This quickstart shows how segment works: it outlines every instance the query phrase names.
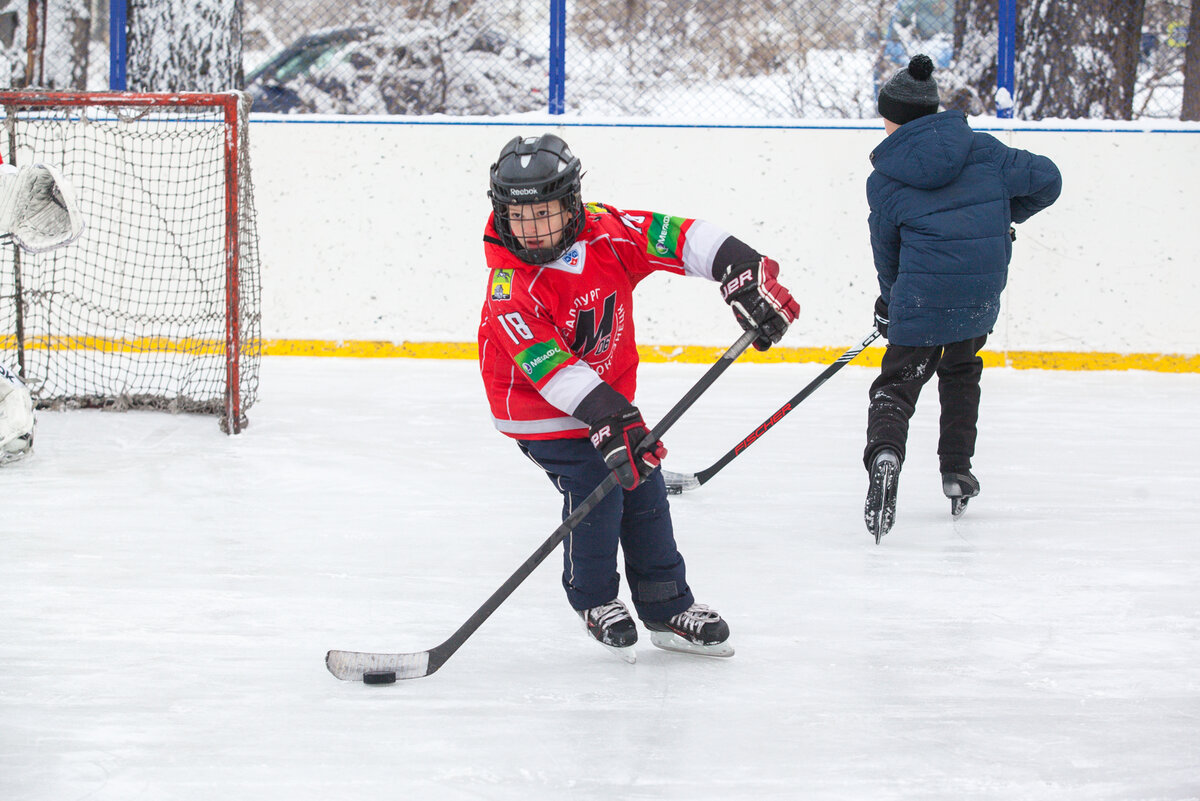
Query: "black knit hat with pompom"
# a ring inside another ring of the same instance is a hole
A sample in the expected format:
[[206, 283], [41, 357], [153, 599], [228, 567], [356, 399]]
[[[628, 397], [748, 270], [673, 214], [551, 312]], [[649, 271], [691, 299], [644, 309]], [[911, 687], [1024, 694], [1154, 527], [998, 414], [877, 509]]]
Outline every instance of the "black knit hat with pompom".
[[937, 113], [939, 102], [938, 86], [932, 76], [934, 65], [928, 55], [918, 54], [911, 59], [907, 67], [896, 72], [880, 91], [877, 105], [880, 116], [901, 125], [929, 114]]

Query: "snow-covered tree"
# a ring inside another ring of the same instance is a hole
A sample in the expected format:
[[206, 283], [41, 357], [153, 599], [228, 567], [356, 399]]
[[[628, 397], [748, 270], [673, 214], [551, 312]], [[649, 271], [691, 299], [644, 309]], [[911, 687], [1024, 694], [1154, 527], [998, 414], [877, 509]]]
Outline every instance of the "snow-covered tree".
[[26, 9], [20, 8], [16, 0], [0, 0], [0, 85], [13, 88], [23, 87], [27, 85], [26, 74], [26, 44], [25, 40], [26, 20]]
[[1145, 0], [1029, 0], [1018, 4], [1016, 71], [1016, 116], [1028, 119], [1059, 118], [1088, 118], [1131, 119], [1145, 4]]
[[1188, 38], [1185, 50], [1184, 84], [1181, 120], [1200, 121], [1200, 0], [1192, 0], [1188, 22]]
[[[1028, 119], [1056, 118], [1132, 118], [1146, 0], [1024, 0], [1017, 3], [1015, 116]], [[982, 103], [984, 112], [993, 112], [997, 77], [998, 18], [996, 0], [956, 0], [954, 72]]]
[[955, 7], [954, 40], [954, 57], [949, 71], [953, 73], [956, 85], [943, 94], [943, 105], [955, 107], [974, 114], [994, 114], [996, 110], [995, 94], [997, 88], [998, 20], [996, 0], [956, 0]]
[[[46, 0], [32, 4], [21, 0], [0, 0], [0, 85], [19, 88], [32, 87], [61, 90], [86, 89], [89, 60], [89, 43], [91, 31], [91, 14], [88, 0]], [[29, 26], [31, 12], [35, 30], [32, 55], [29, 50]]]
[[128, 57], [127, 78], [128, 88], [137, 91], [222, 91], [242, 86], [242, 23], [241, 0], [130, 0], [128, 7]]

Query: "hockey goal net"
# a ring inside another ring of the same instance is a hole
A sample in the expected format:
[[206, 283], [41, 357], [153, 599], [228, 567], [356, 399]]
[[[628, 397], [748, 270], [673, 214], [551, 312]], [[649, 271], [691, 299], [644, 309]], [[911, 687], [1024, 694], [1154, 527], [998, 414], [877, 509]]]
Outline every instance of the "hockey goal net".
[[11, 165], [42, 163], [57, 166], [73, 188], [87, 227], [77, 242], [34, 255], [10, 243], [0, 243], [0, 362], [18, 366], [39, 407], [147, 408], [216, 414], [228, 434], [240, 431], [257, 396], [260, 355], [260, 270], [247, 137], [248, 104], [240, 93], [186, 94], [0, 92], [3, 115], [0, 154]]

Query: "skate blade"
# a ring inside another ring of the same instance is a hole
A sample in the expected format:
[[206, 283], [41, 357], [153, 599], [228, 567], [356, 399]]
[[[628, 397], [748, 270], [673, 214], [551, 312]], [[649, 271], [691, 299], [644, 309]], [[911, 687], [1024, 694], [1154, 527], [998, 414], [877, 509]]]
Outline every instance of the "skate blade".
[[625, 662], [631, 664], [636, 663], [636, 651], [633, 646], [619, 647], [613, 646], [603, 643], [598, 643], [603, 647]]
[[715, 657], [730, 657], [734, 655], [734, 649], [726, 642], [709, 645], [702, 645], [694, 643], [671, 632], [650, 631], [650, 636], [652, 644], [661, 649], [674, 652]]
[[632, 664], [636, 662], [636, 651], [632, 644], [624, 647], [617, 647], [597, 640], [588, 633], [588, 637], [601, 646], [619, 658], [627, 663]]
[[968, 497], [958, 497], [954, 498], [951, 498], [951, 513], [953, 518], [958, 518], [965, 512], [969, 499]]
[[879, 515], [867, 515], [867, 528], [869, 533], [873, 535], [876, 544], [880, 544], [882, 537], [890, 531], [892, 524], [887, 518], [886, 512], [881, 512]]
[[880, 496], [879, 508], [875, 510], [869, 507], [864, 510], [864, 517], [869, 534], [873, 534], [876, 544], [880, 544], [882, 537], [887, 534], [894, 525], [895, 517], [895, 489], [896, 471], [894, 466], [886, 466], [879, 474], [872, 474], [872, 489], [878, 484]]
[[633, 646], [636, 642], [636, 638], [630, 645], [623, 647], [613, 646], [596, 639], [588, 629], [586, 621], [583, 621], [583, 628], [589, 639], [590, 639], [611, 652], [627, 663], [632, 664], [636, 662], [636, 652]]

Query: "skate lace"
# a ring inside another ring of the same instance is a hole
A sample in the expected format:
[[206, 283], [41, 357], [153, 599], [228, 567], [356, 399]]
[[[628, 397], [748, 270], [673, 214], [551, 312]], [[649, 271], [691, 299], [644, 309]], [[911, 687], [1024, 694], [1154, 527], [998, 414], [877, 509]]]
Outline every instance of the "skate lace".
[[603, 630], [612, 624], [624, 619], [630, 618], [628, 611], [620, 600], [613, 601], [590, 609], [588, 613], [594, 624]]
[[690, 608], [672, 618], [671, 624], [690, 633], [698, 633], [705, 624], [721, 619], [719, 614], [704, 604], [694, 604]]

